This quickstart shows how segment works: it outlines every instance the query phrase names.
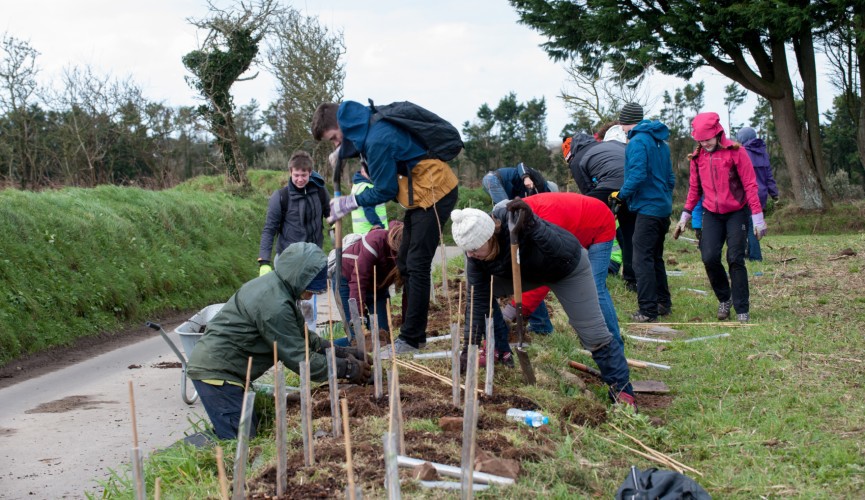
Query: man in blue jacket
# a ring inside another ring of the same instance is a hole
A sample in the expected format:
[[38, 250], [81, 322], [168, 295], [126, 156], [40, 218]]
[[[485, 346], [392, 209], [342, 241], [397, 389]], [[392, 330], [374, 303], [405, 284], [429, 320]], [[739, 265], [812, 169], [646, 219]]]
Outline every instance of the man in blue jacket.
[[618, 196], [626, 202], [630, 211], [637, 214], [632, 244], [633, 248], [632, 263], [637, 282], [637, 291], [639, 310], [632, 315], [633, 320], [639, 322], [655, 322], [659, 315], [669, 314], [672, 306], [663, 256], [664, 239], [669, 228], [672, 209], [672, 194], [675, 183], [669, 147], [665, 141], [669, 138], [669, 128], [657, 120], [643, 120], [643, 108], [637, 103], [627, 103], [621, 111], [619, 121], [629, 138], [626, 151], [624, 182]]
[[415, 352], [425, 344], [431, 282], [431, 265], [443, 228], [456, 204], [458, 195], [457, 178], [445, 162], [429, 157], [427, 150], [406, 130], [385, 120], [379, 120], [371, 125], [372, 109], [358, 102], [346, 101], [340, 104], [323, 102], [315, 111], [312, 121], [312, 135], [316, 141], [327, 140], [339, 149], [339, 158], [359, 157], [365, 164], [373, 186], [359, 193], [332, 199], [330, 222], [334, 222], [359, 207], [371, 207], [395, 199], [406, 208], [404, 220], [403, 240], [398, 253], [397, 266], [404, 280], [404, 294], [402, 303], [403, 321], [394, 349], [397, 355]]

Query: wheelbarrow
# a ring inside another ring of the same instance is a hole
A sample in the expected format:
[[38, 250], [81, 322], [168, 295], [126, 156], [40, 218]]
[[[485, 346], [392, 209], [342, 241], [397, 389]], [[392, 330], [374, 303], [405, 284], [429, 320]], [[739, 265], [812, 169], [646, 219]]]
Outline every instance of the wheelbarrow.
[[181, 397], [186, 404], [193, 405], [198, 398], [197, 392], [193, 389], [192, 396], [188, 395], [187, 362], [197, 341], [203, 334], [207, 323], [220, 311], [224, 303], [209, 305], [173, 330], [178, 336], [183, 349], [183, 353], [168, 336], [160, 324], [147, 321], [146, 326], [159, 332], [162, 337], [179, 359], [182, 367], [181, 380]]

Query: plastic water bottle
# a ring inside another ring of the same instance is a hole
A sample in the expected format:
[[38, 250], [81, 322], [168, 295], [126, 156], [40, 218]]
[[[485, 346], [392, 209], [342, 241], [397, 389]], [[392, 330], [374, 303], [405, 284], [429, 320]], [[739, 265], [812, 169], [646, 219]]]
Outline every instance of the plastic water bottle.
[[549, 418], [546, 416], [536, 411], [515, 409], [517, 408], [510, 408], [506, 414], [506, 418], [513, 421], [520, 422], [535, 428], [540, 427], [549, 423]]

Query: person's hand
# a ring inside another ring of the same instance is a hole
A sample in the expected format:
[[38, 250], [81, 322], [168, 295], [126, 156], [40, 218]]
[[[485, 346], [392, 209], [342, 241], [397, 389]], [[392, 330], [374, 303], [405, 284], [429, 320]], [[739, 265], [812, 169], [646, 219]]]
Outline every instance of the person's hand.
[[525, 188], [530, 191], [536, 189], [532, 180], [529, 176], [525, 176], [523, 180]]
[[265, 260], [259, 260], [258, 262], [260, 267], [259, 268], [259, 276], [262, 276], [273, 270], [273, 268], [270, 262]]
[[623, 202], [619, 197], [619, 191], [614, 191], [609, 195], [608, 200], [608, 205], [615, 216], [618, 212], [623, 203]]
[[502, 310], [502, 314], [505, 320], [509, 322], [514, 322], [517, 318], [517, 311], [513, 304], [509, 302]]
[[372, 375], [371, 364], [364, 361], [360, 361], [352, 356], [337, 359], [337, 378], [346, 379], [353, 384], [363, 385], [371, 383]]
[[337, 358], [346, 359], [349, 357], [359, 360], [367, 362], [368, 364], [372, 364], [372, 359], [369, 354], [364, 352], [358, 348], [347, 347], [343, 347], [335, 346], [335, 355]]
[[681, 214], [680, 219], [675, 228], [673, 232], [673, 238], [678, 239], [681, 234], [686, 230], [686, 226], [687, 222], [691, 219], [691, 214], [684, 211]]
[[359, 207], [356, 201], [355, 195], [351, 194], [351, 195], [336, 197], [330, 200], [330, 215], [327, 220], [328, 222], [332, 224]]
[[516, 197], [515, 199], [507, 203], [506, 207], [508, 212], [510, 212], [517, 224], [513, 229], [518, 233], [522, 233], [523, 230], [532, 218], [533, 212], [530, 206], [520, 198]]
[[754, 231], [755, 237], [759, 240], [767, 234], [767, 226], [765, 222], [763, 213], [759, 213], [751, 215], [753, 224]]
[[777, 195], [773, 195], [775, 196], [771, 196], [772, 200], [776, 202], [778, 202], [779, 198], [779, 196]]

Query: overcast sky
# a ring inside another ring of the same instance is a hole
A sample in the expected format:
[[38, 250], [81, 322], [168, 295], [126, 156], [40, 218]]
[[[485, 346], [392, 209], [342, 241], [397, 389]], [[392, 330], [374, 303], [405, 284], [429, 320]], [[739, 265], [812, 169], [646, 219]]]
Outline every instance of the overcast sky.
[[[516, 13], [506, 0], [306, 0], [291, 4], [305, 14], [317, 16], [329, 28], [343, 31], [347, 48], [345, 98], [362, 102], [371, 97], [378, 103], [409, 99], [430, 109], [461, 128], [464, 121], [473, 120], [479, 107], [486, 102], [492, 107], [512, 90], [520, 101], [544, 97], [548, 107], [548, 138], [555, 142], [564, 125], [569, 122], [569, 113], [559, 97], [563, 88], [571, 89], [563, 63], [553, 63], [539, 46], [544, 40], [528, 27], [518, 24]], [[43, 84], [56, 79], [64, 67], [89, 65], [98, 73], [121, 78], [129, 76], [143, 89], [146, 97], [172, 106], [194, 104], [196, 95], [183, 80], [186, 73], [180, 57], [196, 47], [200, 35], [185, 19], [207, 16], [205, 0], [0, 0], [0, 30], [28, 42], [41, 53], [37, 60]], [[237, 104], [245, 104], [254, 98], [264, 105], [275, 99], [274, 82], [264, 70], [256, 80], [236, 84], [233, 90]], [[726, 124], [726, 113], [723, 106], [723, 87], [730, 82], [712, 70], [702, 70], [693, 80], [704, 80], [707, 88], [706, 109], [718, 112]], [[685, 85], [684, 81], [658, 76], [652, 79], [647, 91], [656, 105], [646, 113], [659, 112], [662, 92]], [[752, 96], [734, 116], [734, 122], [747, 122], [756, 99]], [[831, 89], [821, 88], [821, 113], [831, 100]], [[225, 6], [232, 3], [216, 0], [216, 5]]]

